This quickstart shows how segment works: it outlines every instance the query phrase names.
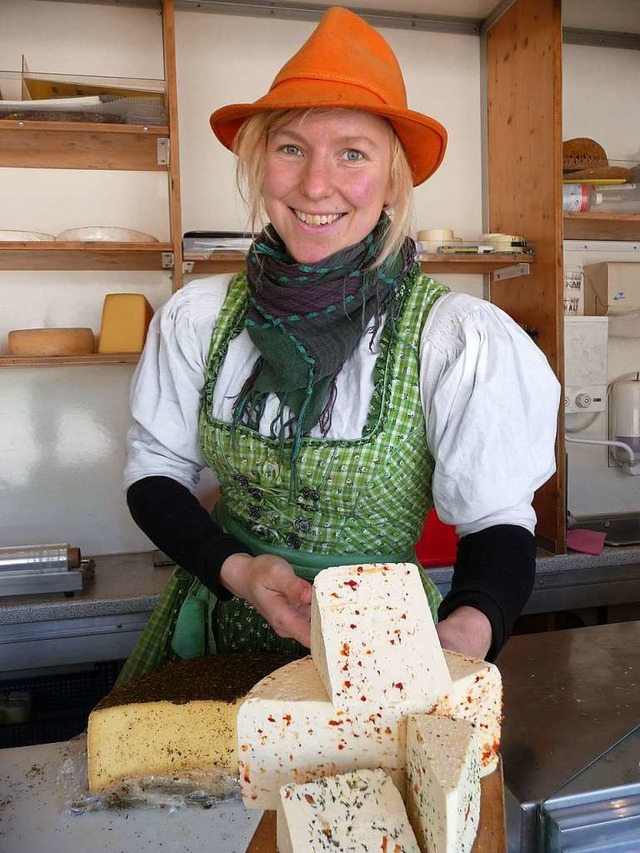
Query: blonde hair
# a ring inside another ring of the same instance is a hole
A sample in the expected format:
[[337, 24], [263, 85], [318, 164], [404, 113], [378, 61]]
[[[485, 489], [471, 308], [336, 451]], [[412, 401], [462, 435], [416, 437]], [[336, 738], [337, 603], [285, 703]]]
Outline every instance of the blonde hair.
[[[281, 110], [256, 113], [244, 122], [234, 141], [233, 150], [237, 156], [236, 171], [236, 181], [240, 195], [248, 210], [249, 228], [254, 234], [266, 224], [262, 195], [268, 136], [296, 117], [310, 112], [310, 110]], [[374, 265], [381, 265], [385, 259], [399, 250], [404, 240], [410, 234], [412, 215], [413, 181], [411, 169], [404, 150], [390, 122], [385, 121], [389, 128], [391, 140], [390, 186], [394, 202], [393, 207], [387, 210], [390, 220], [390, 226], [383, 239], [382, 250]]]

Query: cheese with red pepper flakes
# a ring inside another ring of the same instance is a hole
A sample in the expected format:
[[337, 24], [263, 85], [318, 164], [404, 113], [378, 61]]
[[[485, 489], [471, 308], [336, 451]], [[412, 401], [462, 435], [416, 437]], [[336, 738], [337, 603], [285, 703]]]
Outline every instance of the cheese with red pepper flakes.
[[388, 772], [399, 789], [404, 793], [404, 781], [406, 718], [409, 712], [431, 709], [430, 703], [414, 703], [413, 707], [397, 705], [361, 708], [345, 711], [333, 708], [311, 656], [288, 664], [262, 680], [250, 691], [239, 709], [237, 720], [239, 774], [243, 801], [248, 808], [277, 809], [279, 789], [283, 784], [305, 782], [317, 778], [363, 768], [382, 768]]
[[465, 720], [455, 720], [428, 714], [409, 715], [407, 723], [407, 787], [406, 800], [409, 817], [421, 849], [441, 853], [469, 853], [472, 849], [478, 827], [481, 795], [478, 756], [475, 745], [473, 724]]
[[451, 690], [439, 699], [434, 708], [435, 714], [474, 722], [476, 729], [475, 734], [476, 748], [480, 758], [480, 767], [481, 777], [490, 774], [497, 766], [501, 736], [502, 714], [502, 681], [499, 669], [494, 664], [454, 652], [445, 650], [445, 656], [453, 682]]
[[436, 702], [441, 695], [451, 692], [451, 679], [430, 611], [417, 566], [409, 563], [381, 564], [330, 567], [318, 574], [314, 582], [311, 615], [311, 654], [335, 708], [346, 710], [406, 702]]
[[375, 853], [421, 853], [416, 838], [409, 822], [401, 794], [383, 770], [363, 770], [327, 777], [309, 783], [284, 785], [280, 790], [277, 819], [277, 845], [279, 853], [321, 853], [325, 851], [349, 853]]

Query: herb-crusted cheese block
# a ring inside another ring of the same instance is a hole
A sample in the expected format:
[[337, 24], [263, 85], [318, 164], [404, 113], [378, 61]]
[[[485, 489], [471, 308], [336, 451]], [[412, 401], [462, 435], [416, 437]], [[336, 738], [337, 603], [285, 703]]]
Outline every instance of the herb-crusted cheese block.
[[436, 701], [451, 690], [451, 678], [429, 609], [417, 566], [408, 563], [374, 564], [328, 568], [319, 574], [314, 582], [311, 616], [311, 654], [334, 707], [345, 710], [408, 702]]
[[478, 828], [480, 804], [480, 779], [478, 757], [474, 742], [473, 724], [466, 721], [422, 714], [409, 716], [407, 724], [407, 810], [421, 849], [433, 853], [470, 853]]
[[404, 780], [406, 717], [411, 711], [428, 710], [430, 703], [416, 703], [419, 707], [401, 706], [354, 708], [352, 712], [333, 708], [311, 656], [291, 663], [268, 676], [251, 690], [239, 709], [237, 722], [240, 783], [244, 803], [248, 808], [277, 809], [279, 789], [283, 784], [305, 782], [315, 778], [363, 768], [382, 768], [389, 772], [398, 788], [404, 793]]
[[277, 844], [279, 853], [320, 853], [324, 851], [351, 853], [382, 851], [389, 853], [420, 853], [415, 835], [409, 823], [401, 794], [383, 770], [361, 770], [323, 778], [309, 783], [284, 785], [280, 791], [277, 819]]
[[292, 659], [282, 654], [242, 654], [238, 653], [175, 662], [112, 690], [92, 711], [88, 719], [87, 748], [89, 787], [93, 793], [105, 790], [125, 781], [157, 776], [190, 780], [208, 779], [208, 774], [237, 774], [236, 720], [238, 707], [248, 690], [265, 675]]
[[476, 729], [474, 735], [479, 756], [481, 776], [486, 776], [496, 768], [501, 738], [502, 712], [502, 681], [499, 669], [494, 664], [454, 652], [445, 650], [445, 656], [453, 682], [451, 690], [439, 699], [434, 710], [435, 714], [474, 722]]

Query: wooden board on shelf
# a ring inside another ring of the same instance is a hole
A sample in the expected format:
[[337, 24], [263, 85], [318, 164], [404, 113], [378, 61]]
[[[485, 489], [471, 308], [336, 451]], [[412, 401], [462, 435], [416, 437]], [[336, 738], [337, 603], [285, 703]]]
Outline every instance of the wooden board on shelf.
[[95, 353], [86, 355], [66, 356], [20, 357], [16, 356], [0, 356], [0, 368], [49, 367], [72, 366], [103, 365], [126, 364], [137, 364], [141, 354], [135, 353], [101, 354]]
[[521, 254], [517, 255], [506, 253], [495, 252], [479, 255], [444, 255], [435, 253], [422, 256], [420, 261], [421, 269], [428, 274], [452, 274], [456, 273], [469, 274], [489, 274], [497, 270], [523, 263], [533, 263], [535, 258], [533, 254]]
[[[423, 271], [431, 275], [436, 274], [488, 274], [497, 270], [523, 262], [534, 263], [535, 256], [530, 254], [516, 256], [506, 253], [489, 253], [485, 255], [467, 255], [463, 257], [452, 255], [430, 254], [420, 259], [420, 264]], [[243, 271], [245, 267], [245, 260], [243, 255], [236, 252], [218, 252], [208, 259], [184, 259], [189, 274], [208, 274]]]
[[611, 240], [640, 241], [640, 214], [633, 215], [629, 214], [605, 214], [584, 212], [586, 213], [564, 214], [564, 239], [571, 240]]
[[160, 270], [166, 268], [163, 263], [163, 255], [169, 254], [173, 255], [173, 246], [169, 243], [126, 243], [99, 241], [83, 242], [8, 242], [0, 243], [0, 270], [88, 270], [92, 269], [113, 270]]
[[157, 126], [102, 124], [71, 122], [12, 120], [1, 119], [0, 124], [0, 167], [90, 169], [136, 171], [167, 171], [167, 165], [158, 165], [157, 139], [169, 137], [168, 126]]
[[22, 84], [29, 100], [42, 100], [62, 98], [73, 98], [100, 95], [106, 95], [118, 97], [153, 96], [164, 95], [166, 87], [164, 81], [158, 80], [143, 80], [137, 81], [131, 78], [122, 78], [76, 77], [72, 75], [38, 73], [25, 71], [22, 76]]
[[[507, 853], [507, 840], [502, 763], [500, 762], [495, 771], [481, 780], [481, 807], [478, 831], [471, 853]], [[247, 849], [247, 853], [277, 853], [276, 838], [276, 811], [265, 811], [261, 820]]]

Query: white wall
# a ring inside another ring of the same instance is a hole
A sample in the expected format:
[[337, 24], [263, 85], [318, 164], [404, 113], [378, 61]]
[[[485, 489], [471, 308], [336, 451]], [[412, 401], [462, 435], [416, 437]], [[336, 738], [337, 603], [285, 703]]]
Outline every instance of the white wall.
[[[640, 55], [638, 51], [567, 45], [564, 50], [563, 73], [563, 138], [590, 137], [601, 143], [611, 161], [640, 161], [640, 114], [638, 110], [638, 93], [640, 89]], [[576, 517], [640, 511], [640, 478], [627, 475], [619, 467], [609, 467], [607, 448], [570, 444], [568, 448], [568, 510]], [[640, 243], [615, 244], [604, 252], [599, 241], [566, 241], [564, 254], [565, 266], [588, 265], [608, 261], [640, 261]], [[608, 349], [608, 380], [640, 368], [640, 339], [610, 337]], [[607, 440], [607, 414], [602, 412], [591, 426], [572, 435], [576, 438]], [[568, 417], [567, 426], [577, 428], [590, 421], [587, 414]]]

